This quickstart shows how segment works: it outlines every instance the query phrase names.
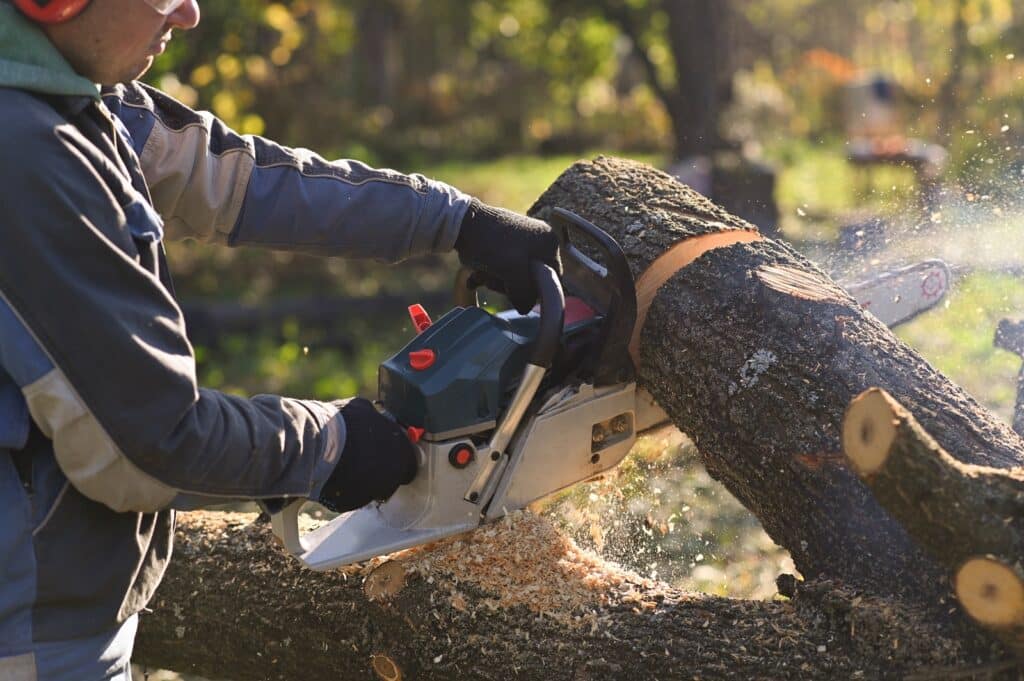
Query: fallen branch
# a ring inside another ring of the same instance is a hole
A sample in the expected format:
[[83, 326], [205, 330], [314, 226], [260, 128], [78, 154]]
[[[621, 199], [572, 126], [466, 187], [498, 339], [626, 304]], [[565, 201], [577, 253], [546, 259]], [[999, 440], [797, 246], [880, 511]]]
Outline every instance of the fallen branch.
[[1006, 470], [963, 464], [952, 458], [929, 436], [912, 415], [883, 390], [870, 389], [851, 402], [843, 426], [843, 447], [853, 466], [883, 506], [908, 529], [913, 539], [954, 574], [957, 598], [971, 617], [998, 635], [1017, 654], [1024, 654], [1024, 581], [1020, 565], [1024, 557], [1024, 469]]

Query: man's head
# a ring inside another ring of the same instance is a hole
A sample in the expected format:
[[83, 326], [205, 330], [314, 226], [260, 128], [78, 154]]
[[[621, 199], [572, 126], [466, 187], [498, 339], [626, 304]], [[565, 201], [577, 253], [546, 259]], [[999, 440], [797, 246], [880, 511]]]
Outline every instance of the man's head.
[[13, 0], [20, 10], [38, 23], [50, 40], [79, 74], [95, 82], [107, 85], [131, 80], [140, 76], [150, 67], [155, 56], [163, 52], [174, 28], [188, 30], [199, 22], [199, 9], [196, 0]]

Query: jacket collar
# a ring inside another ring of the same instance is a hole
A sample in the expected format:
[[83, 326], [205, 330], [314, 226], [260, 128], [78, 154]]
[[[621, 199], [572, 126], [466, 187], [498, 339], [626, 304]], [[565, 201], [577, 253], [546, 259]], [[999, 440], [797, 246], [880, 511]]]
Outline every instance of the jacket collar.
[[41, 30], [23, 16], [10, 4], [0, 1], [0, 87], [16, 88], [49, 95], [88, 97], [99, 100], [99, 87], [85, 78], [77, 74]]

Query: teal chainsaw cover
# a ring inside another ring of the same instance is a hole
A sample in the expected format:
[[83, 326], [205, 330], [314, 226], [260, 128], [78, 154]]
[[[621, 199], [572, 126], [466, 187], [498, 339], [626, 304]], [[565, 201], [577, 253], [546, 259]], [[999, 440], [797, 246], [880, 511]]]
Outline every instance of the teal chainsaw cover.
[[494, 423], [509, 399], [523, 373], [538, 326], [538, 317], [532, 316], [498, 317], [479, 307], [454, 308], [435, 322], [379, 367], [379, 399], [386, 410], [402, 425], [423, 428], [429, 438], [443, 438], [455, 433], [472, 432], [475, 425], [484, 430]]

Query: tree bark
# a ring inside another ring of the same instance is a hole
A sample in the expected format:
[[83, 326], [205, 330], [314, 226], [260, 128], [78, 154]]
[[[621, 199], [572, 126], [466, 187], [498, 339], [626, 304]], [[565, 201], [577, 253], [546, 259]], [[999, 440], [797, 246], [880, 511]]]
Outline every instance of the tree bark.
[[963, 644], [913, 610], [879, 598], [859, 597], [832, 584], [804, 584], [792, 600], [756, 602], [685, 593], [628, 572], [574, 547], [547, 520], [522, 512], [482, 531], [342, 571], [311, 572], [286, 555], [254, 514], [191, 513], [180, 516], [174, 560], [149, 611], [143, 614], [134, 659], [146, 665], [236, 681], [267, 679], [339, 680], [352, 679], [572, 679], [901, 678], [910, 673], [929, 675], [934, 668], [969, 663]]
[[[850, 400], [868, 387], [881, 386], [914, 413], [949, 453], [963, 462], [998, 467], [1021, 465], [1024, 444], [1015, 433], [898, 339], [812, 263], [781, 242], [765, 239], [712, 248], [673, 275], [656, 291], [638, 340], [638, 385], [647, 388], [680, 429], [694, 440], [708, 470], [759, 518], [768, 534], [791, 553], [799, 571], [807, 578], [831, 578], [873, 594], [913, 596], [923, 603], [944, 603], [950, 595], [946, 571], [920, 549], [845, 464], [840, 445], [841, 419]], [[569, 168], [540, 198], [530, 213], [542, 217], [555, 205], [572, 210], [609, 232], [622, 245], [637, 280], [662, 256], [708, 235], [728, 235], [754, 229], [658, 170], [632, 162], [604, 157]]]
[[857, 397], [850, 406], [843, 425], [844, 451], [877, 500], [909, 531], [915, 542], [952, 571], [973, 557], [990, 553], [1024, 559], [1024, 468], [1005, 470], [960, 463], [943, 450], [928, 434], [912, 415], [883, 390], [872, 389]]

